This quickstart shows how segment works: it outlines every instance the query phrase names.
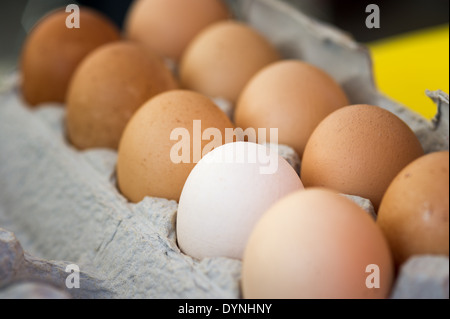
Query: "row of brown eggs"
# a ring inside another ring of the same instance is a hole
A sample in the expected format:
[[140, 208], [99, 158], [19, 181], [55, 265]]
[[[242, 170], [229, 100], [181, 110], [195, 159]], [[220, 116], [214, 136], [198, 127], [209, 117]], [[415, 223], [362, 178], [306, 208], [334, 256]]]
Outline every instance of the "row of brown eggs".
[[[375, 106], [350, 104], [343, 90], [328, 74], [316, 67], [298, 60], [284, 60], [268, 40], [249, 26], [234, 20], [220, 0], [137, 0], [130, 10], [123, 35], [108, 20], [92, 10], [81, 8], [81, 29], [68, 29], [65, 24], [68, 13], [61, 11], [51, 13], [36, 26], [24, 46], [21, 66], [23, 95], [29, 105], [38, 105], [45, 102], [66, 103], [66, 126], [68, 140], [79, 149], [106, 147], [118, 150], [117, 174], [120, 191], [132, 202], [138, 202], [146, 196], [160, 197], [178, 201], [191, 171], [196, 166], [194, 144], [194, 121], [201, 121], [202, 128], [217, 128], [225, 137], [224, 130], [232, 128], [278, 128], [278, 142], [292, 147], [302, 159], [301, 180], [306, 188], [325, 188], [370, 199], [380, 214], [377, 224], [362, 216], [360, 208], [325, 191], [301, 191], [271, 207], [266, 207], [267, 214], [255, 228], [243, 259], [243, 289], [245, 297], [309, 297], [298, 292], [312, 291], [309, 296], [386, 297], [392, 283], [393, 272], [390, 252], [384, 242], [386, 237], [397, 265], [413, 254], [448, 254], [448, 152], [425, 156], [418, 140], [410, 128], [393, 114]], [[170, 152], [177, 141], [170, 138], [176, 128], [185, 128], [192, 139], [189, 148], [191, 162], [175, 163], [170, 159]], [[383, 270], [383, 290], [368, 289], [362, 279], [366, 269], [354, 269], [361, 261], [377, 263]], [[234, 118], [230, 120], [210, 98], [224, 98], [235, 106]], [[176, 66], [172, 72], [164, 61], [171, 60]], [[210, 141], [202, 139], [200, 149], [204, 149]], [[238, 198], [227, 198], [224, 193], [224, 201], [243, 201]], [[412, 171], [402, 172], [412, 162]], [[341, 287], [345, 282], [350, 286], [347, 290]], [[320, 269], [322, 277], [313, 276]], [[365, 237], [365, 245], [357, 241]], [[307, 259], [310, 269], [304, 268]], [[196, 200], [207, 200], [200, 195]], [[255, 198], [262, 195], [249, 193]]]

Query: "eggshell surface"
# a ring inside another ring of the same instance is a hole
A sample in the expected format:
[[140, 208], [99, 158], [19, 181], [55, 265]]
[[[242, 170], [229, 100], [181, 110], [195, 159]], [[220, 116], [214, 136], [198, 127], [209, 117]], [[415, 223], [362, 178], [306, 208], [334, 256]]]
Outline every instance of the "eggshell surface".
[[379, 210], [377, 222], [387, 237], [394, 255], [396, 264], [401, 265], [411, 257], [415, 255], [449, 255], [449, 151], [432, 153], [424, 156], [411, 163], [400, 172], [390, 185], [383, 199]]
[[322, 121], [310, 137], [304, 152], [301, 171], [302, 180], [306, 187], [326, 187], [345, 194], [359, 196], [370, 200], [377, 211], [382, 198], [389, 185], [398, 173], [407, 165], [424, 154], [423, 148], [414, 133], [405, 123], [392, 113], [379, 107], [370, 105], [350, 105], [334, 112]]
[[[233, 125], [226, 115], [208, 98], [196, 92], [180, 90], [172, 90], [158, 95], [150, 100], [136, 112], [127, 125], [120, 143], [118, 154], [117, 172], [118, 186], [124, 196], [133, 203], [139, 202], [147, 196], [152, 197], [164, 198], [178, 201], [185, 182], [191, 171], [201, 158], [210, 150], [208, 146], [227, 143], [226, 129], [234, 129]], [[203, 133], [210, 128], [214, 129], [217, 134], [212, 136]]]
[[223, 98], [235, 104], [243, 88], [255, 73], [267, 65], [280, 59], [280, 55], [272, 44], [263, 36], [253, 28], [241, 22], [233, 21], [217, 22], [205, 29], [192, 40], [182, 58], [179, 71], [180, 81], [183, 87], [193, 90], [214, 98]]
[[82, 60], [95, 49], [103, 45], [120, 39], [119, 29], [107, 18], [93, 10], [81, 7], [79, 16], [80, 28], [70, 28], [66, 27], [66, 21], [70, 15], [63, 10], [58, 10], [50, 13], [38, 22], [26, 39], [20, 56], [21, 88], [25, 101], [32, 107], [46, 102], [65, 103], [67, 91], [71, 77]]
[[393, 266], [388, 244], [381, 231], [370, 216], [363, 211], [357, 204], [339, 194], [323, 189], [309, 189], [296, 192], [283, 198], [270, 208], [257, 224], [248, 241], [243, 260], [242, 279], [242, 289], [244, 298], [249, 299], [341, 299], [388, 298], [393, 280]]
[[141, 43], [150, 51], [154, 51], [163, 56], [178, 62], [187, 46], [190, 42], [199, 32], [212, 23], [223, 20], [229, 19], [231, 15], [226, 6], [219, 0], [136, 0], [130, 9], [127, 16], [125, 26], [125, 34], [128, 39]]
[[296, 60], [286, 60], [270, 64], [254, 76], [243, 90], [236, 107], [235, 120], [236, 126], [246, 128], [278, 128], [279, 143], [293, 147], [301, 158], [307, 142], [310, 136], [319, 123], [328, 115], [338, 109], [350, 104], [345, 93], [336, 81], [323, 71], [315, 66]]
[[66, 124], [68, 137], [71, 143], [79, 149], [100, 148], [106, 148], [117, 149], [124, 129], [133, 114], [150, 98], [160, 93], [177, 88], [177, 84], [174, 78], [159, 56], [149, 54], [140, 46], [134, 43], [126, 41], [122, 41], [103, 46], [93, 52], [84, 60], [76, 71], [70, 85], [67, 100]]
[[255, 224], [268, 208], [279, 199], [292, 192], [303, 189], [301, 181], [292, 167], [274, 151], [270, 152], [266, 146], [252, 143], [238, 142], [222, 146], [207, 154], [194, 168], [186, 182], [180, 200], [177, 216], [177, 237], [179, 246], [184, 253], [198, 259], [213, 257], [225, 257], [237, 259], [241, 259], [248, 238]]

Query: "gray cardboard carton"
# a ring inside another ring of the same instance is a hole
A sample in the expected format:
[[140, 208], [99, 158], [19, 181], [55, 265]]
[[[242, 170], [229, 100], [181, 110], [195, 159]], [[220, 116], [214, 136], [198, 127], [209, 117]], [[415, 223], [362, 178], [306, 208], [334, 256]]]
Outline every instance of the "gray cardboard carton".
[[[75, 298], [170, 298], [203, 299], [240, 298], [240, 261], [223, 258], [214, 258], [197, 261], [181, 253], [176, 242], [175, 225], [177, 202], [150, 197], [137, 204], [131, 204], [118, 192], [115, 182], [115, 165], [117, 156], [115, 152], [101, 149], [79, 152], [66, 143], [63, 125], [64, 109], [56, 105], [49, 105], [33, 110], [28, 109], [22, 101], [15, 80], [11, 85], [3, 87], [0, 99], [0, 297], [8, 297], [8, 292], [25, 295], [22, 288], [50, 285], [57, 289], [56, 296], [69, 296]], [[439, 107], [434, 121], [428, 121], [379, 93], [374, 84], [369, 51], [341, 31], [313, 20], [278, 0], [227, 0], [237, 17], [259, 30], [280, 49], [285, 58], [301, 59], [323, 68], [342, 85], [353, 103], [364, 103], [378, 105], [391, 111], [404, 120], [416, 133], [426, 151], [448, 150], [448, 95], [443, 92], [427, 92]], [[448, 258], [444, 256], [447, 271], [430, 265], [434, 260], [442, 265], [442, 259], [424, 258], [421, 262], [416, 262], [399, 277], [398, 291], [394, 291], [392, 296], [404, 298], [420, 296], [434, 298], [439, 297], [448, 298]], [[67, 281], [72, 272], [66, 270], [71, 264], [79, 268], [80, 288], [68, 288]], [[431, 293], [424, 296], [413, 289], [424, 289], [427, 283]], [[447, 281], [447, 292], [432, 290]], [[434, 275], [426, 273], [438, 268], [442, 270]], [[416, 281], [422, 270], [425, 280]], [[40, 296], [53, 295], [46, 290]], [[367, 202], [362, 198], [362, 203], [368, 211]]]

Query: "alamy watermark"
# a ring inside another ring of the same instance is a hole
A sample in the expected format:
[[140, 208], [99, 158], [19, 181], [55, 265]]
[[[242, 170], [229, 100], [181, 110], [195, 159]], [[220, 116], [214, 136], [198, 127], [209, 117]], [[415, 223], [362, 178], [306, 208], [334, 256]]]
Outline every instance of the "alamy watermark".
[[366, 7], [366, 13], [370, 13], [368, 17], [366, 19], [366, 27], [369, 29], [379, 29], [381, 26], [381, 15], [379, 6], [375, 4], [371, 4]]
[[65, 272], [69, 274], [66, 279], [65, 283], [67, 288], [70, 289], [79, 289], [80, 287], [80, 270], [79, 266], [74, 264], [71, 264], [66, 267]]
[[78, 29], [81, 27], [80, 22], [80, 9], [78, 5], [74, 4], [71, 4], [66, 7], [66, 13], [70, 13], [66, 19], [66, 27], [69, 29]]
[[[267, 175], [276, 173], [278, 166], [278, 156], [273, 156], [274, 153], [278, 153], [278, 129], [274, 128], [269, 129], [261, 128], [257, 130], [253, 128], [249, 128], [245, 130], [241, 128], [225, 128], [225, 137], [220, 129], [214, 128], [208, 128], [202, 130], [201, 120], [194, 120], [193, 124], [192, 137], [189, 130], [185, 128], [175, 128], [170, 135], [170, 141], [177, 141], [172, 147], [170, 153], [170, 159], [174, 164], [187, 163], [198, 163], [207, 154], [213, 150], [225, 144], [236, 142], [248, 142], [262, 145], [266, 145], [268, 133], [269, 135], [269, 140], [273, 147], [259, 148], [246, 148], [245, 152], [240, 146], [233, 149], [235, 152], [229, 153], [221, 159], [213, 158], [219, 160], [223, 163], [257, 163], [261, 165], [260, 170], [261, 174]], [[209, 141], [209, 143], [202, 148], [202, 142]]]
[[366, 273], [370, 273], [369, 274], [366, 279], [366, 287], [369, 289], [379, 289], [380, 287], [380, 270], [379, 266], [375, 264], [371, 264], [366, 267]]

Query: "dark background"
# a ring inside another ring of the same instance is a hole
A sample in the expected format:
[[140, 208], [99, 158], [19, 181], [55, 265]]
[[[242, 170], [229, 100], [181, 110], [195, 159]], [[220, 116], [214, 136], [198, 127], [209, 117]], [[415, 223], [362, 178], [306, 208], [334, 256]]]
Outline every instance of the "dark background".
[[[357, 41], [365, 43], [377, 40], [411, 31], [449, 23], [449, 0], [283, 0], [292, 4], [312, 16], [346, 31], [351, 34]], [[52, 9], [72, 3], [77, 3], [93, 7], [103, 12], [116, 22], [118, 26], [122, 26], [129, 5], [131, 0], [5, 0], [0, 0], [0, 75], [4, 72], [9, 72], [15, 67], [19, 53], [26, 35], [38, 18]], [[381, 29], [369, 29], [365, 27], [365, 21], [368, 14], [365, 12], [366, 6], [371, 3], [377, 4], [380, 8], [381, 14]]]
[[[449, 19], [449, 0], [443, 0], [329, 0], [286, 0], [297, 7], [302, 8], [323, 21], [333, 24], [342, 29], [349, 32], [360, 42], [368, 42], [403, 33], [432, 26], [448, 23]], [[131, 0], [100, 0], [94, 1], [84, 0], [80, 0], [79, 3], [91, 6], [101, 10], [114, 19], [119, 26], [122, 25], [125, 13]], [[373, 3], [380, 7], [381, 15], [381, 28], [369, 30], [363, 27], [367, 16], [365, 12], [366, 6]]]
[[[330, 22], [345, 30], [350, 32], [359, 42], [369, 42], [404, 33], [411, 31], [449, 23], [449, 0], [389, 0], [328, 0], [332, 13], [330, 18]], [[381, 29], [369, 29], [360, 27], [362, 26], [367, 16], [364, 9], [371, 3], [379, 5], [381, 13]]]

